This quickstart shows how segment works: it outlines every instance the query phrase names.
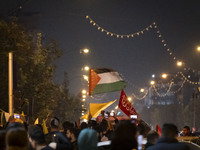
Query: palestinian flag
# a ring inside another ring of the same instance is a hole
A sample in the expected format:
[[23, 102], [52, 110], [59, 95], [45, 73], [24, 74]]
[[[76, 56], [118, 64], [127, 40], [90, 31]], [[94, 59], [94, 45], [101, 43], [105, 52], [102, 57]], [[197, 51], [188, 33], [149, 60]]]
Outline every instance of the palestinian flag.
[[91, 95], [103, 93], [117, 91], [119, 91], [125, 88], [126, 84], [124, 80], [120, 77], [119, 73], [114, 70], [106, 68], [92, 68], [94, 69], [90, 69], [89, 78], [89, 95]]

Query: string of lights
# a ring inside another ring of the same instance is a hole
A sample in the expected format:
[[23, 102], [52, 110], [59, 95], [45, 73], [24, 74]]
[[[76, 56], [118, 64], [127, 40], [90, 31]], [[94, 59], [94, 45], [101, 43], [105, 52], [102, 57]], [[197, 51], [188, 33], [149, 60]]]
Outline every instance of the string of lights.
[[[129, 86], [130, 85], [133, 89], [130, 90], [135, 91], [139, 91], [137, 93], [139, 92], [139, 94], [135, 94], [137, 92], [132, 92], [131, 96], [132, 94], [133, 96], [133, 97], [139, 100], [141, 100], [145, 98], [148, 94], [149, 90], [149, 87], [148, 90], [146, 90], [142, 88], [140, 88], [136, 86], [132, 83], [125, 77], [121, 74], [120, 75], [126, 82], [126, 84], [127, 82]], [[141, 91], [142, 90], [144, 91]]]
[[181, 71], [180, 74], [187, 82], [191, 84], [196, 85], [200, 84], [200, 80], [199, 82], [196, 82], [189, 80]]
[[151, 89], [151, 87], [147, 90], [145, 91], [147, 92], [141, 92], [145, 94], [141, 97], [137, 96], [133, 93], [132, 94], [135, 99], [141, 100], [145, 98], [148, 94], [150, 89]]
[[168, 53], [174, 61], [178, 60], [178, 59], [173, 52], [173, 50], [169, 48], [164, 38], [163, 39], [163, 35], [161, 33], [160, 29], [159, 29], [157, 24], [155, 23], [154, 27], [157, 31], [155, 32], [159, 35], [158, 36], [160, 39], [163, 45]]
[[167, 96], [167, 95], [170, 91], [172, 86], [174, 83], [175, 82], [171, 82], [167, 91], [165, 92], [167, 93], [161, 94], [159, 93], [155, 85], [152, 85], [153, 88], [155, 92], [159, 97], [163, 97]]
[[145, 28], [137, 32], [128, 34], [120, 34], [112, 32], [109, 31], [105, 29], [99, 25], [93, 20], [90, 18], [92, 17], [86, 16], [86, 19], [88, 19], [90, 23], [91, 24], [96, 27], [97, 27], [98, 30], [105, 33], [109, 36], [113, 36], [119, 38], [133, 38], [137, 36], [139, 36], [143, 34], [144, 34], [144, 32], [148, 31], [153, 28], [153, 27], [155, 24], [155, 22], [154, 22]]
[[[91, 25], [96, 26], [99, 31], [104, 32], [108, 35], [111, 36], [115, 36], [117, 38], [133, 38], [137, 36], [139, 36], [143, 34], [145, 33], [143, 32], [149, 31], [149, 30], [154, 28], [155, 30], [156, 28], [156, 34], [157, 32], [158, 36], [160, 39], [164, 47], [173, 60], [178, 63], [178, 62], [182, 64], [183, 62], [178, 58], [177, 58], [172, 49], [169, 48], [166, 42], [161, 33], [160, 29], [159, 29], [157, 24], [155, 23], [157, 22], [154, 22], [142, 30], [139, 31], [134, 33], [126, 34], [120, 34], [112, 32], [109, 31], [103, 28], [99, 25], [92, 19], [90, 18], [92, 17], [86, 16], [86, 19], [88, 19]], [[183, 69], [187, 69], [188, 68], [186, 67]], [[191, 68], [190, 66], [190, 68], [188, 67], [190, 70]]]
[[174, 94], [178, 93], [183, 87], [186, 81], [187, 80], [184, 80], [181, 85], [177, 90], [172, 92], [173, 91], [170, 91]]

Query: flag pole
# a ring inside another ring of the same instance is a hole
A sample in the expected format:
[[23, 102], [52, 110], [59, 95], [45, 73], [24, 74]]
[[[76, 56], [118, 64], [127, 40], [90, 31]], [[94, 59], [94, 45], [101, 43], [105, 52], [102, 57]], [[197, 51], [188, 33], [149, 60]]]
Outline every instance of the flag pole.
[[13, 56], [12, 52], [9, 52], [8, 55], [9, 55], [8, 62], [8, 71], [9, 71], [8, 75], [8, 79], [9, 89], [8, 93], [9, 99], [9, 114], [10, 116], [13, 115]]

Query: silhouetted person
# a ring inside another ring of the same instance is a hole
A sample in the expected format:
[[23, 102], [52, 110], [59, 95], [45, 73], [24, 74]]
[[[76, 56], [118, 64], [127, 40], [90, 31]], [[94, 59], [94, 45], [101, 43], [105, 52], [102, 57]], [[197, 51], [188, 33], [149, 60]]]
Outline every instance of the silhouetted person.
[[192, 134], [192, 133], [189, 126], [184, 126], [181, 134], [179, 135], [182, 136], [194, 136], [194, 134]]
[[113, 134], [111, 142], [111, 150], [128, 150], [137, 149], [137, 143], [136, 130], [136, 126], [134, 122], [130, 120], [121, 120], [117, 125], [113, 133]]
[[72, 146], [68, 139], [64, 135], [63, 133], [59, 132], [59, 127], [60, 123], [58, 118], [55, 117], [51, 119], [50, 126], [51, 131], [45, 136], [45, 139], [51, 148], [58, 150], [72, 150]]
[[177, 127], [173, 124], [164, 124], [162, 127], [162, 133], [161, 138], [159, 138], [155, 145], [151, 146], [146, 150], [190, 150], [188, 146], [187, 146], [183, 143], [179, 143], [177, 139], [176, 138], [178, 135], [178, 131]]
[[145, 149], [146, 149], [151, 146], [153, 146], [157, 141], [159, 137], [159, 134], [158, 133], [154, 131], [150, 131], [147, 135], [147, 143], [145, 145]]
[[41, 128], [42, 127], [36, 126], [30, 126], [28, 131], [29, 137], [29, 141], [33, 149], [34, 148], [36, 150], [54, 150], [48, 146], [47, 145], [45, 141], [45, 136]]
[[78, 150], [78, 146], [77, 142], [78, 136], [80, 132], [81, 131], [77, 128], [73, 127], [74, 128], [69, 128], [71, 129], [67, 130], [67, 137], [70, 141], [73, 147], [73, 150]]
[[6, 148], [6, 140], [5, 142], [6, 135], [6, 131], [2, 129], [0, 131], [0, 150], [5, 150]]
[[28, 150], [28, 140], [27, 131], [23, 128], [16, 127], [18, 128], [13, 128], [8, 130], [6, 134], [6, 144], [7, 148], [5, 149], [10, 150]]

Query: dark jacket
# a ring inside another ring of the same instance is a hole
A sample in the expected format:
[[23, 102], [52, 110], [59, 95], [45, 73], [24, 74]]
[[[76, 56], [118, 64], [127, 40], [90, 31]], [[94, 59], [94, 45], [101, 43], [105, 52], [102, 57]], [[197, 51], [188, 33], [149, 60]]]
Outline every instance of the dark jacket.
[[47, 143], [48, 144], [52, 142], [58, 143], [57, 144], [56, 150], [71, 150], [73, 149], [71, 144], [65, 136], [60, 132], [52, 132], [48, 133], [46, 136], [45, 134], [45, 139]]
[[190, 150], [190, 148], [186, 145], [183, 143], [179, 143], [177, 139], [173, 138], [160, 138], [155, 145], [148, 147], [147, 150]]

